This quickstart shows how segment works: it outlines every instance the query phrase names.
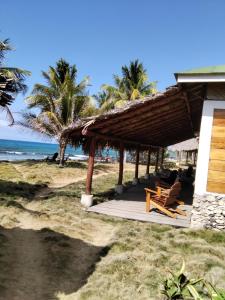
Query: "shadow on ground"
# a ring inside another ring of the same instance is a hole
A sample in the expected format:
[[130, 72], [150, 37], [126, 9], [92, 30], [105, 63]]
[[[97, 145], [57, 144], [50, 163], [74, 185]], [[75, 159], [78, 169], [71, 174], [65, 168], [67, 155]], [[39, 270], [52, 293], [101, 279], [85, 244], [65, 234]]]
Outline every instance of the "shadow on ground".
[[59, 299], [56, 294], [70, 294], [75, 292], [79, 289], [86, 283], [88, 278], [95, 268], [95, 264], [104, 256], [108, 253], [109, 247], [98, 247], [87, 243], [81, 240], [68, 237], [68, 236], [58, 233], [46, 228], [39, 230], [23, 229], [19, 228], [7, 229], [0, 226], [0, 300], [15, 300], [19, 299], [28, 300], [42, 300]]
[[9, 197], [19, 197], [27, 198], [28, 200], [32, 200], [35, 196], [37, 192], [41, 191], [43, 188], [48, 187], [44, 184], [32, 184], [25, 182], [22, 181], [16, 182], [11, 181], [3, 180], [0, 179], [0, 198]]

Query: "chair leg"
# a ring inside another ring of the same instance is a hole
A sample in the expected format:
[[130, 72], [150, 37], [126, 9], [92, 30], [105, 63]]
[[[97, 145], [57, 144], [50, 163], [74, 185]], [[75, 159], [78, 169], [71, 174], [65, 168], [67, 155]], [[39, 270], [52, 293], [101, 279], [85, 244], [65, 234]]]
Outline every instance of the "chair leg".
[[149, 212], [150, 210], [150, 194], [148, 191], [146, 194], [146, 212]]
[[180, 209], [176, 208], [175, 211], [179, 214], [183, 216], [187, 216], [186, 212]]
[[176, 215], [176, 213], [173, 213], [164, 207], [155, 202], [156, 201], [151, 200], [151, 203], [158, 209], [170, 217], [174, 218], [178, 217]]
[[176, 200], [176, 204], [177, 203], [180, 205], [184, 205], [185, 204], [184, 201], [178, 200]]

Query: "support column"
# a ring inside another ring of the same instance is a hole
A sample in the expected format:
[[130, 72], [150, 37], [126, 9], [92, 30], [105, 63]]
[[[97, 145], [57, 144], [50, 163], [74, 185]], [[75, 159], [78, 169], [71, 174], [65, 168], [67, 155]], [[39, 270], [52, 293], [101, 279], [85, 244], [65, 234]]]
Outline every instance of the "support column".
[[151, 149], [149, 149], [148, 152], [147, 163], [146, 170], [145, 179], [149, 179], [149, 172], [150, 174], [149, 170], [150, 171], [151, 157]]
[[161, 158], [160, 167], [163, 167], [164, 160], [165, 148], [162, 148], [161, 153]]
[[94, 137], [92, 137], [91, 140], [89, 152], [89, 156], [87, 173], [86, 182], [86, 194], [83, 194], [81, 198], [81, 204], [82, 204], [87, 207], [90, 207], [93, 203], [93, 195], [91, 195], [92, 185], [92, 181], [94, 166], [94, 162], [96, 145], [96, 141]]
[[123, 180], [123, 175], [124, 159], [124, 145], [121, 141], [120, 145], [119, 156], [120, 154], [119, 161], [119, 172], [118, 183], [115, 188], [115, 191], [119, 194], [121, 194], [123, 191], [123, 184], [122, 186]]
[[188, 164], [189, 154], [189, 153], [190, 152], [186, 151], [186, 166]]
[[194, 155], [194, 166], [196, 166], [197, 152], [197, 150], [195, 150]]
[[133, 185], [134, 185], [138, 184], [139, 180], [138, 177], [139, 165], [139, 161], [140, 151], [139, 146], [136, 150], [136, 156], [135, 171], [135, 176], [133, 180]]
[[155, 172], [159, 171], [158, 170], [159, 156], [159, 147], [156, 154], [156, 161], [155, 168]]

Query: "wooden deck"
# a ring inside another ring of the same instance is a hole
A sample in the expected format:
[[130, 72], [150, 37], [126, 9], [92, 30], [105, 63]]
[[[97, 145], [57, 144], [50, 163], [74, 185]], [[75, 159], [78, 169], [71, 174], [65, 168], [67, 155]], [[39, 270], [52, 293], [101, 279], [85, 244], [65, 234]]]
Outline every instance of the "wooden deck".
[[181, 206], [179, 207], [187, 212], [187, 217], [179, 216], [175, 219], [166, 216], [154, 210], [149, 213], [145, 212], [145, 196], [144, 187], [146, 187], [146, 183], [144, 183], [131, 188], [127, 191], [113, 200], [104, 202], [100, 204], [93, 206], [88, 209], [88, 212], [93, 212], [107, 215], [117, 217], [140, 221], [157, 223], [161, 224], [170, 225], [178, 227], [190, 227], [191, 204]]

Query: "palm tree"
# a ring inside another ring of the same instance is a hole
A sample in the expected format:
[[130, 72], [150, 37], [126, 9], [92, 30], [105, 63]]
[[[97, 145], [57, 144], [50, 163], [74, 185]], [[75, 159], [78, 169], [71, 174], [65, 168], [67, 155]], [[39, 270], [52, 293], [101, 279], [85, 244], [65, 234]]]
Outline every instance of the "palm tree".
[[131, 61], [129, 66], [122, 66], [122, 77], [117, 76], [119, 75], [114, 75], [114, 86], [104, 84], [102, 87], [102, 92], [101, 92], [94, 96], [97, 100], [102, 111], [108, 110], [117, 107], [123, 106], [127, 101], [131, 101], [136, 99], [140, 99], [148, 95], [150, 95], [156, 92], [156, 82], [149, 82], [148, 79], [147, 72], [144, 68], [142, 63], [137, 60]]
[[15, 98], [16, 95], [20, 92], [25, 92], [27, 88], [27, 87], [24, 83], [26, 76], [30, 75], [30, 72], [18, 68], [6, 67], [3, 64], [6, 52], [12, 50], [12, 47], [11, 47], [8, 39], [7, 39], [3, 41], [0, 41], [0, 107], [7, 112], [8, 117], [10, 118], [11, 124], [12, 125], [14, 121], [12, 115], [8, 106], [12, 103]]
[[77, 121], [82, 117], [91, 115], [95, 112], [95, 108], [91, 101], [91, 99], [88, 95], [86, 90], [89, 83], [89, 77], [84, 78], [81, 82], [77, 83], [77, 70], [75, 65], [70, 66], [65, 60], [61, 59], [56, 63], [56, 68], [50, 66], [48, 72], [42, 72], [42, 74], [47, 83], [46, 85], [40, 84], [35, 84], [31, 96], [27, 97], [26, 101], [29, 109], [36, 108], [40, 109], [38, 113], [27, 112], [23, 114], [23, 121], [19, 124], [50, 137], [54, 137], [59, 143], [60, 155], [60, 166], [62, 166], [64, 162], [64, 156], [67, 145], [69, 141], [69, 136]]

